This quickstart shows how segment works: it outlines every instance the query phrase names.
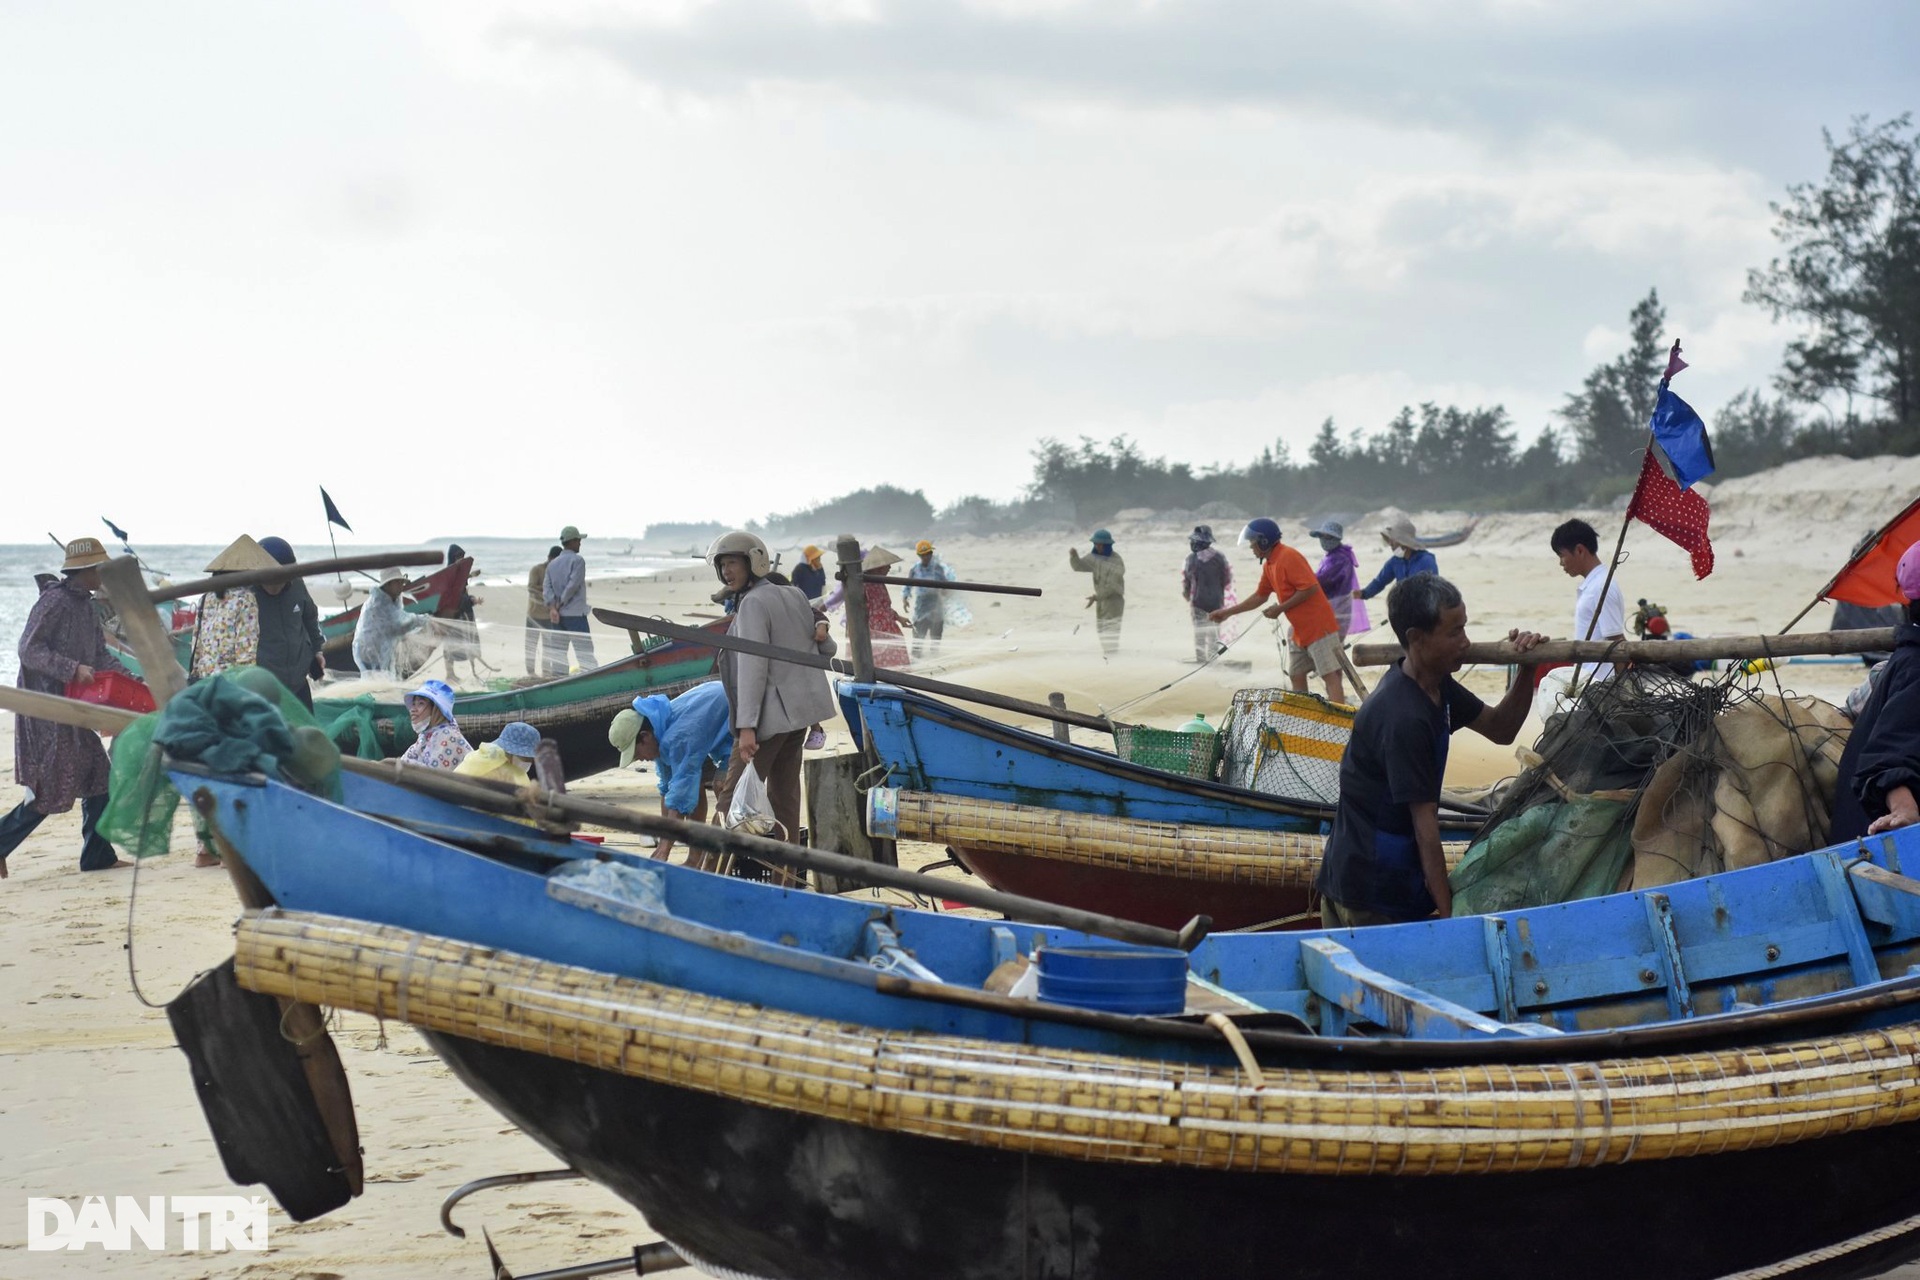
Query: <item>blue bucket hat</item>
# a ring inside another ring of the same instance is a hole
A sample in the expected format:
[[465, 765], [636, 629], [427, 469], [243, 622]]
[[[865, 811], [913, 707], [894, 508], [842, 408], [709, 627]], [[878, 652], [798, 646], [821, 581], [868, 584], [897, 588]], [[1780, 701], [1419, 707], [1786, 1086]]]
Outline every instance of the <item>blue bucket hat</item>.
[[1096, 545], [1111, 545], [1115, 542], [1113, 536], [1107, 529], [1098, 529], [1092, 535], [1090, 541]]
[[494, 742], [508, 755], [528, 759], [534, 756], [540, 742], [540, 733], [535, 727], [524, 721], [509, 722], [502, 730]]
[[428, 680], [415, 690], [407, 694], [407, 698], [422, 698], [434, 704], [449, 722], [455, 722], [454, 705], [455, 694], [446, 682], [439, 680]]

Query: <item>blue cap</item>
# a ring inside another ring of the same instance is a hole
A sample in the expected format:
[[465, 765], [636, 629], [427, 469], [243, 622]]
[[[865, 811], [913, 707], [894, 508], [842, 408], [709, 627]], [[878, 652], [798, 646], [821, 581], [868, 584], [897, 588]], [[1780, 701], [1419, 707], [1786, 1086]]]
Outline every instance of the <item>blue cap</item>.
[[285, 566], [295, 564], [295, 558], [292, 548], [284, 539], [276, 536], [269, 536], [259, 540], [259, 546], [269, 554], [278, 564]]
[[513, 721], [504, 726], [496, 740], [496, 744], [508, 755], [530, 759], [534, 756], [540, 741], [540, 733], [535, 727], [525, 721]]

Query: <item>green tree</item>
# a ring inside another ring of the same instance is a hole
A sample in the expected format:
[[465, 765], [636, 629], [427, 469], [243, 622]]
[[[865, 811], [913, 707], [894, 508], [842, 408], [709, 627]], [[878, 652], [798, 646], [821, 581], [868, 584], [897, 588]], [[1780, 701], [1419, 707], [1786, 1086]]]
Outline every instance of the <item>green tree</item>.
[[1559, 414], [1567, 426], [1576, 458], [1589, 472], [1610, 472], [1630, 463], [1644, 443], [1660, 377], [1666, 369], [1665, 312], [1654, 288], [1630, 312], [1628, 349], [1614, 359], [1594, 368], [1586, 377], [1580, 391], [1569, 394]]
[[1837, 393], [1845, 396], [1850, 425], [1856, 395], [1881, 400], [1901, 436], [1920, 421], [1920, 270], [1920, 135], [1913, 130], [1910, 113], [1872, 127], [1865, 116], [1854, 118], [1844, 143], [1822, 132], [1830, 163], [1825, 182], [1790, 185], [1786, 202], [1770, 205], [1776, 219], [1774, 235], [1786, 248], [1786, 256], [1749, 273], [1745, 300], [1769, 307], [1775, 321], [1790, 316], [1807, 324], [1810, 330], [1790, 343], [1776, 385], [1791, 398], [1815, 402]]
[[1718, 478], [1730, 478], [1774, 467], [1801, 455], [1802, 424], [1784, 399], [1770, 401], [1753, 388], [1734, 395], [1715, 415], [1711, 430]]

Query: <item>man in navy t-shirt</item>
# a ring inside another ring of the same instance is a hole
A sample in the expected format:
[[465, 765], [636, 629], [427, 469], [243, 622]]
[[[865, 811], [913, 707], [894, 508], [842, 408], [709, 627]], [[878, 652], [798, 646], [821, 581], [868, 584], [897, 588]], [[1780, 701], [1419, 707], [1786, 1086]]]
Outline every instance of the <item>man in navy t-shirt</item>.
[[[1441, 845], [1437, 811], [1452, 731], [1469, 727], [1498, 744], [1511, 744], [1528, 712], [1532, 693], [1531, 665], [1523, 667], [1499, 705], [1491, 708], [1453, 679], [1468, 649], [1467, 612], [1458, 589], [1438, 575], [1405, 578], [1393, 588], [1388, 601], [1389, 622], [1405, 652], [1360, 707], [1341, 766], [1339, 800], [1316, 886], [1322, 897], [1322, 923], [1330, 929], [1451, 915], [1451, 895]], [[1507, 638], [1521, 652], [1532, 649], [1543, 637], [1513, 630]]]

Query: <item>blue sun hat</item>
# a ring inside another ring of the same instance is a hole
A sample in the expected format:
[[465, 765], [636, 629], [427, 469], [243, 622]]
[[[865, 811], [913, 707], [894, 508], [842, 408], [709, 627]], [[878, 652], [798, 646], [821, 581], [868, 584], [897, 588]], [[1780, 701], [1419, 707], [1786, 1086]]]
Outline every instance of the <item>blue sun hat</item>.
[[448, 722], [455, 722], [454, 705], [455, 693], [446, 682], [439, 680], [428, 680], [415, 690], [407, 694], [407, 698], [422, 698], [436, 706]]
[[1090, 540], [1093, 544], [1110, 546], [1114, 544], [1113, 535], [1107, 530], [1103, 528], [1095, 531], [1092, 535]]
[[521, 720], [509, 723], [503, 728], [495, 741], [497, 746], [508, 755], [525, 759], [533, 758], [540, 742], [540, 733], [534, 726]]

